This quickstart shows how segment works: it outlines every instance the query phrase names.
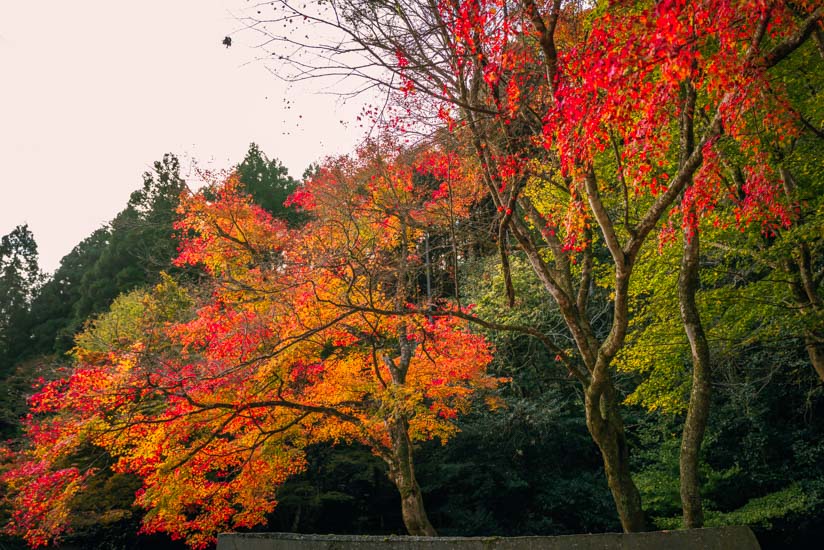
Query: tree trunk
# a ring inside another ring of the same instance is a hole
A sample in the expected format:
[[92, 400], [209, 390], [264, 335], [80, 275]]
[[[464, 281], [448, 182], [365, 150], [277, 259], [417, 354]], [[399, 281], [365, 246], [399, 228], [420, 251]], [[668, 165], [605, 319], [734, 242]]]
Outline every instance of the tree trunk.
[[426, 513], [420, 488], [415, 476], [412, 455], [412, 447], [408, 434], [408, 422], [402, 418], [395, 418], [390, 421], [390, 435], [392, 447], [392, 460], [389, 464], [389, 476], [398, 489], [401, 498], [402, 516], [406, 528], [409, 534], [415, 536], [438, 536], [430, 522]]
[[609, 488], [613, 497], [624, 533], [645, 531], [645, 522], [641, 504], [640, 494], [631, 476], [629, 466], [629, 456], [623, 423], [618, 407], [617, 396], [612, 381], [608, 378], [599, 382], [594, 381], [585, 390], [585, 402], [587, 426], [602, 455]]
[[813, 366], [821, 381], [824, 381], [824, 339], [819, 336], [812, 331], [805, 331], [804, 338], [805, 347], [812, 365]]
[[700, 283], [699, 272], [700, 244], [698, 231], [694, 231], [694, 235], [690, 236], [686, 232], [678, 284], [678, 293], [681, 317], [690, 346], [693, 366], [692, 385], [686, 421], [683, 428], [679, 462], [680, 474], [680, 492], [683, 514], [683, 523], [685, 528], [699, 528], [703, 526], [703, 515], [698, 470], [700, 450], [709, 415], [710, 401], [710, 353], [708, 343], [702, 325], [696, 301], [696, 294]]
[[[426, 513], [420, 488], [415, 477], [412, 445], [409, 436], [409, 425], [407, 417], [396, 409], [386, 421], [390, 438], [391, 451], [384, 458], [389, 467], [389, 477], [400, 493], [403, 521], [409, 534], [415, 536], [438, 536], [429, 520]], [[407, 339], [407, 329], [404, 323], [398, 327], [398, 346], [399, 356], [396, 360], [385, 354], [383, 358], [391, 375], [392, 383], [398, 387], [404, 386], [416, 343]], [[395, 308], [401, 309], [405, 299], [404, 288], [410, 288], [410, 285], [399, 285]], [[405, 254], [401, 254], [401, 263], [399, 267], [400, 279], [404, 280], [407, 274]], [[403, 249], [406, 250], [406, 225], [402, 234]]]
[[[800, 242], [792, 252], [792, 261], [788, 261], [783, 267], [791, 276], [790, 287], [802, 312], [817, 319], [824, 304], [818, 292], [818, 285], [813, 270], [812, 255], [808, 245], [804, 242]], [[817, 327], [810, 327], [803, 331], [804, 345], [812, 365], [820, 379], [824, 382], [824, 336]], [[797, 189], [797, 184], [790, 170], [782, 164], [779, 168], [786, 197], [791, 202], [796, 199]], [[824, 58], [824, 33], [817, 29], [816, 38]]]
[[[820, 318], [822, 308], [824, 308], [821, 297], [818, 292], [818, 286], [814, 272], [813, 256], [808, 245], [802, 241], [796, 248], [794, 255], [795, 265], [797, 269], [796, 280], [793, 290], [804, 313], [816, 319]], [[820, 379], [824, 382], [824, 338], [819, 330], [820, 326], [809, 326], [803, 332], [804, 344], [812, 365]], [[808, 321], [807, 325], [815, 325]]]

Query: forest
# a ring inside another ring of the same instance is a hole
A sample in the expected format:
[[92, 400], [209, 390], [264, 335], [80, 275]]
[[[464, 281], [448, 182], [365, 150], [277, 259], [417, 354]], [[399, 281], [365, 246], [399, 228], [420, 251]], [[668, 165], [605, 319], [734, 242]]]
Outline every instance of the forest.
[[[259, 4], [246, 26], [266, 37], [262, 47], [286, 79], [339, 79], [342, 95], [378, 90], [383, 98], [354, 121], [371, 130], [356, 150], [311, 164], [297, 181], [276, 157], [253, 143], [238, 164], [187, 183], [175, 153], [156, 161], [116, 217], [77, 244], [52, 275], [41, 272], [34, 234], [21, 224], [0, 241], [0, 548], [212, 548], [220, 531], [473, 536], [551, 535], [749, 525], [764, 548], [817, 548], [824, 530], [824, 6], [816, 0], [612, 0], [325, 0], [303, 4], [285, 0]], [[316, 36], [289, 32], [300, 23], [319, 30]]]

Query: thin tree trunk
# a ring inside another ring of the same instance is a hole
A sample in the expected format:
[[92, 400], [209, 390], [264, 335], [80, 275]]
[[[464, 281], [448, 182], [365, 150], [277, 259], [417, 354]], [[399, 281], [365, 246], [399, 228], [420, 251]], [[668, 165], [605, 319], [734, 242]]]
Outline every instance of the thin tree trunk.
[[700, 282], [699, 271], [700, 243], [698, 230], [691, 237], [686, 231], [678, 285], [678, 294], [682, 321], [690, 345], [693, 369], [691, 391], [687, 415], [683, 429], [679, 461], [680, 475], [680, 492], [683, 514], [683, 523], [685, 528], [701, 528], [704, 522], [698, 470], [700, 450], [709, 415], [710, 403], [710, 352], [706, 336], [703, 329], [696, 301], [696, 295]]
[[808, 330], [804, 334], [804, 339], [805, 347], [812, 365], [819, 377], [821, 381], [824, 381], [824, 339], [813, 332]]
[[821, 57], [824, 58], [824, 32], [820, 28], [816, 28], [813, 32], [814, 37], [818, 51]]
[[408, 434], [408, 422], [402, 418], [395, 418], [390, 423], [390, 433], [392, 448], [393, 462], [389, 464], [389, 476], [398, 489], [401, 498], [402, 516], [406, 528], [409, 534], [415, 536], [438, 536], [430, 522], [426, 513], [420, 488], [415, 476], [412, 455], [412, 447]]
[[[813, 318], [818, 318], [823, 307], [821, 297], [818, 293], [817, 284], [814, 276], [812, 255], [808, 246], [802, 242], [796, 248], [794, 256], [795, 264], [797, 268], [796, 283], [793, 290], [803, 311], [813, 316]], [[805, 347], [812, 365], [820, 379], [824, 382], [824, 339], [818, 327], [810, 326], [803, 333]]]
[[641, 505], [640, 494], [631, 476], [629, 465], [629, 453], [622, 420], [613, 383], [608, 379], [593, 383], [585, 390], [585, 403], [587, 426], [593, 439], [601, 451], [608, 483], [624, 532], [637, 532], [645, 530], [645, 521]]
[[618, 393], [610, 373], [610, 362], [621, 345], [628, 325], [627, 301], [630, 269], [625, 265], [617, 269], [615, 288], [615, 301], [613, 323], [610, 334], [604, 342], [599, 343], [586, 317], [585, 304], [583, 313], [577, 309], [577, 303], [568, 297], [573, 293], [555, 290], [542, 266], [540, 256], [535, 248], [522, 243], [522, 247], [531, 263], [535, 272], [557, 304], [572, 335], [588, 373], [581, 378], [585, 396], [585, 408], [588, 431], [601, 452], [608, 484], [615, 503], [622, 529], [626, 532], [637, 532], [646, 530], [640, 494], [632, 478], [629, 463], [629, 452], [619, 405]]
[[299, 504], [294, 517], [291, 528], [291, 533], [298, 533], [300, 522], [302, 510], [302, 505]]
[[[805, 313], [810, 314], [816, 318], [824, 305], [820, 296], [817, 291], [817, 282], [813, 273], [812, 255], [807, 244], [801, 241], [792, 252], [793, 259], [785, 264], [785, 269], [792, 277], [790, 284], [791, 289], [801, 310]], [[816, 327], [810, 327], [803, 331], [804, 344], [812, 365], [820, 379], [824, 382], [824, 337]], [[793, 176], [788, 168], [783, 165], [779, 167], [786, 197], [792, 202], [795, 198], [797, 185]], [[815, 35], [820, 38], [821, 32]]]

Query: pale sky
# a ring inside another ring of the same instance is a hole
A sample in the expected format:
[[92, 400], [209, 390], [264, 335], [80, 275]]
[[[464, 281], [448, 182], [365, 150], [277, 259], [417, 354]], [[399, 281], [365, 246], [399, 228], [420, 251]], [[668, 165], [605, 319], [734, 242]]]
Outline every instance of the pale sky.
[[[0, 0], [0, 236], [19, 224], [28, 223], [39, 245], [41, 268], [51, 273], [75, 244], [115, 216], [142, 182], [141, 174], [168, 151], [179, 155], [185, 176], [194, 158], [201, 167], [220, 169], [241, 161], [251, 141], [258, 143], [266, 154], [280, 159], [296, 179], [310, 163], [327, 155], [350, 152], [361, 135], [361, 128], [343, 126], [340, 120], [353, 120], [362, 105], [352, 102], [343, 105], [336, 96], [322, 93], [331, 83], [315, 82], [304, 87], [288, 87], [254, 59], [263, 53], [253, 46], [257, 38], [252, 32], [238, 32], [244, 0]], [[233, 46], [227, 49], [220, 43], [227, 33], [233, 36]]]

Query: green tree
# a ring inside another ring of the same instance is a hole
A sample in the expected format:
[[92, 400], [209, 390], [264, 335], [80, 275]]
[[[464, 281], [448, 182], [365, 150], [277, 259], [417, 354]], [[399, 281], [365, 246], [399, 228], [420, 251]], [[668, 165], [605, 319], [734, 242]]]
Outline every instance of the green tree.
[[252, 196], [254, 202], [277, 218], [284, 219], [292, 227], [299, 225], [306, 219], [306, 214], [296, 209], [284, 206], [285, 201], [296, 189], [298, 182], [289, 175], [286, 167], [277, 159], [269, 159], [266, 154], [262, 152], [257, 144], [251, 143], [244, 159], [237, 167], [238, 176], [246, 192]]
[[31, 343], [25, 324], [32, 298], [37, 291], [42, 278], [38, 265], [37, 244], [27, 225], [19, 225], [0, 239], [0, 382], [0, 439], [14, 434], [19, 417], [24, 413], [25, 393], [29, 389], [31, 377], [21, 376], [21, 372], [28, 372], [26, 368], [16, 369], [17, 355]]
[[38, 265], [38, 251], [34, 237], [27, 225], [19, 225], [0, 239], [0, 376], [7, 374], [12, 366], [16, 349], [25, 344], [26, 337], [21, 325], [41, 280], [41, 275]]
[[143, 187], [132, 194], [126, 208], [110, 223], [110, 237], [99, 258], [81, 277], [80, 293], [73, 312], [75, 324], [80, 325], [91, 315], [104, 311], [119, 294], [144, 285], [157, 282], [159, 272], [171, 269], [171, 261], [176, 254], [177, 242], [173, 237], [173, 226], [180, 195], [187, 187], [179, 172], [179, 161], [174, 155], [166, 154], [161, 161], [155, 161], [153, 170], [143, 174]]
[[97, 261], [105, 248], [110, 237], [110, 230], [105, 227], [96, 230], [73, 248], [71, 252], [62, 258], [58, 268], [49, 280], [45, 282], [32, 303], [30, 313], [27, 319], [27, 326], [32, 338], [32, 345], [26, 350], [22, 350], [17, 359], [19, 360], [38, 355], [48, 355], [57, 352], [65, 352], [72, 346], [73, 335], [78, 328], [73, 309], [80, 296], [81, 281], [84, 273]]
[[154, 163], [153, 170], [143, 174], [143, 187], [133, 192], [127, 205], [108, 225], [97, 230], [79, 244], [65, 257], [51, 279], [45, 283], [33, 302], [27, 325], [32, 337], [32, 345], [19, 358], [37, 355], [66, 352], [73, 346], [74, 335], [81, 330], [88, 317], [104, 312], [118, 295], [139, 287], [157, 282], [161, 271], [173, 271], [171, 263], [176, 253], [177, 244], [173, 227], [180, 195], [187, 187], [181, 175], [178, 158], [171, 154], [165, 154], [163, 159]]

